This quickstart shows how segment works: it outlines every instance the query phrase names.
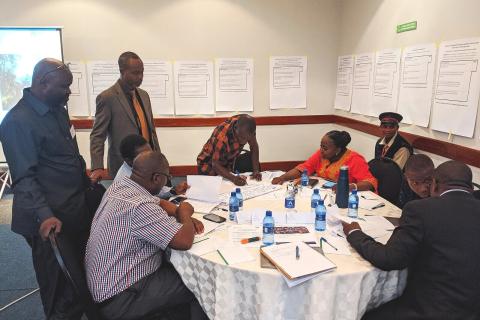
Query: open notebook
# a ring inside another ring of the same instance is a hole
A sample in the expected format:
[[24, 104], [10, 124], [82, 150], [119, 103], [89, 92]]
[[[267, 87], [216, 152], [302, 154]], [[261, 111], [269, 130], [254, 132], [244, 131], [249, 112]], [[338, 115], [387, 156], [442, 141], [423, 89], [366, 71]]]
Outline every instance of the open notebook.
[[[289, 280], [305, 276], [329, 271], [337, 267], [336, 265], [324, 256], [303, 242], [299, 242], [295, 243], [289, 243], [264, 247], [260, 249], [261, 253], [285, 275]], [[299, 249], [299, 257], [297, 260], [296, 251], [297, 245]]]

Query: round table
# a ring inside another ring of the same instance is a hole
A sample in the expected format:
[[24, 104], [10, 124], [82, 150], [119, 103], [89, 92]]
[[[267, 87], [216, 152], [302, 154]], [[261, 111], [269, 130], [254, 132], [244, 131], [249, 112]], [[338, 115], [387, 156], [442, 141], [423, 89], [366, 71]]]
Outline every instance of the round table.
[[[227, 265], [216, 251], [199, 256], [187, 251], [178, 251], [172, 250], [171, 261], [186, 285], [195, 295], [210, 319], [330, 319], [358, 319], [368, 310], [397, 297], [402, 293], [405, 286], [407, 274], [406, 270], [386, 272], [376, 268], [362, 258], [351, 248], [352, 256], [343, 255], [325, 254], [328, 258], [336, 264], [337, 268], [333, 271], [318, 276], [290, 289], [277, 269], [265, 269], [260, 267], [260, 256], [258, 248], [248, 248], [251, 254], [255, 256], [255, 261], [246, 262], [235, 265]], [[281, 210], [283, 206], [283, 199], [272, 199], [272, 196], [262, 196], [244, 201], [244, 210], [255, 208], [265, 208]], [[401, 210], [384, 200], [386, 206], [367, 213], [399, 218]], [[219, 244], [228, 241], [228, 228], [232, 223], [228, 222], [223, 226], [217, 229], [210, 234]], [[297, 196], [296, 209], [309, 210], [310, 199], [306, 196]], [[214, 212], [227, 218], [227, 213], [222, 211]], [[368, 211], [360, 209], [358, 214], [363, 215]], [[341, 214], [346, 214], [346, 209], [340, 209]], [[317, 238], [321, 236], [321, 232], [316, 233]]]

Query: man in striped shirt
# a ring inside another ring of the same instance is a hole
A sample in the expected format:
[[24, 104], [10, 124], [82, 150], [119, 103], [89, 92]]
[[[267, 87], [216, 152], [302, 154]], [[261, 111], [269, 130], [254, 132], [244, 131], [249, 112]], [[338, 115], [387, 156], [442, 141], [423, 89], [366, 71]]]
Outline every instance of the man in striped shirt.
[[181, 203], [178, 207], [153, 195], [158, 193], [169, 177], [168, 163], [164, 155], [159, 152], [149, 151], [140, 154], [134, 161], [132, 175], [112, 184], [103, 198], [93, 220], [90, 237], [88, 241], [85, 261], [88, 285], [95, 302], [100, 304], [101, 312], [106, 319], [142, 319], [151, 315], [176, 313], [177, 317], [183, 319], [206, 319], [206, 316], [194, 296], [183, 283], [179, 275], [166, 258], [165, 251], [169, 248], [180, 250], [188, 250], [192, 245], [195, 233], [203, 232], [203, 224], [191, 217], [194, 208], [187, 203]]

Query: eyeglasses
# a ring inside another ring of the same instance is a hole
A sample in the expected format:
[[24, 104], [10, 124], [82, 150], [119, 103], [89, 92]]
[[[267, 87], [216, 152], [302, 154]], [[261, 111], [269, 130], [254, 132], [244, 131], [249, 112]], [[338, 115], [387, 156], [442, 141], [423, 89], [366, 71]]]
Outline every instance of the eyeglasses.
[[54, 72], [61, 70], [70, 70], [69, 67], [70, 63], [68, 63], [66, 64], [62, 63], [55, 68], [43, 74], [44, 75], [40, 78], [40, 82], [44, 81], [47, 75]]
[[160, 172], [155, 172], [151, 175], [158, 174], [164, 176], [168, 179], [166, 180], [171, 180], [172, 178], [173, 177], [169, 174], [167, 174]]

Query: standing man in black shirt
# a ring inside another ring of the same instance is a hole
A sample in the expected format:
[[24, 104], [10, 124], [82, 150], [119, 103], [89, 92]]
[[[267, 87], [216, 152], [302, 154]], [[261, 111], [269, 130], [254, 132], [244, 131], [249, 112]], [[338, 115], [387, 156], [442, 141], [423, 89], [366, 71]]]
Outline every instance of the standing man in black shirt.
[[31, 88], [24, 89], [23, 97], [7, 114], [0, 127], [0, 137], [8, 164], [12, 174], [14, 195], [12, 214], [12, 231], [24, 236], [32, 249], [32, 257], [44, 309], [47, 319], [79, 319], [82, 313], [81, 308], [76, 301], [73, 290], [64, 277], [47, 239], [50, 231], [61, 232], [70, 239], [79, 255], [79, 263], [83, 257], [90, 224], [85, 195], [85, 191], [89, 183], [85, 168], [85, 163], [79, 152], [74, 129], [70, 124], [68, 113], [64, 106], [71, 92], [69, 88], [72, 82], [72, 75], [67, 66], [58, 60], [47, 58], [38, 62], [33, 71]]

